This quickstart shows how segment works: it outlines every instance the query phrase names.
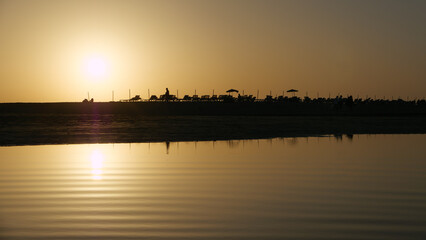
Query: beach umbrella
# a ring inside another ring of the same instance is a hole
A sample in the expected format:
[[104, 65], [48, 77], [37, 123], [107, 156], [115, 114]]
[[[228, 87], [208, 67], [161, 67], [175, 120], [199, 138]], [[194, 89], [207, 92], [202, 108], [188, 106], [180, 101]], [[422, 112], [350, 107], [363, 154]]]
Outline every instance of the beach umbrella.
[[230, 89], [226, 91], [227, 93], [236, 92], [238, 93], [239, 91], [235, 89]]
[[232, 92], [237, 92], [238, 94], [239, 91], [235, 89], [230, 89], [226, 91], [226, 92], [230, 94]]
[[298, 92], [299, 91], [295, 89], [291, 89], [287, 91], [287, 92], [291, 93], [289, 92], [293, 93], [293, 97], [297, 91]]

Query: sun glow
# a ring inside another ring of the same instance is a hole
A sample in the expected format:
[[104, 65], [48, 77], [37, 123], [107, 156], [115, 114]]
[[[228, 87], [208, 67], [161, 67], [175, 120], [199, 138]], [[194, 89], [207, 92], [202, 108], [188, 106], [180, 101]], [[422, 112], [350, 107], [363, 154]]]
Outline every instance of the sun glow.
[[87, 58], [85, 62], [84, 69], [85, 67], [85, 72], [90, 79], [93, 80], [101, 80], [108, 76], [109, 70], [109, 66], [108, 62], [105, 57], [97, 56], [92, 56], [88, 58]]

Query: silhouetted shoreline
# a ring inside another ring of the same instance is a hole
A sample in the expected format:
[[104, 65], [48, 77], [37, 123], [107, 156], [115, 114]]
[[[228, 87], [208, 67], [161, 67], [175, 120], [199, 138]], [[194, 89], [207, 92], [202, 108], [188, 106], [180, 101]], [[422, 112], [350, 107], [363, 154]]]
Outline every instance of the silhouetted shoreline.
[[0, 103], [0, 114], [4, 115], [11, 114], [125, 114], [151, 116], [408, 116], [419, 115], [426, 116], [426, 103], [422, 100], [420, 101], [365, 101], [351, 104], [337, 103], [331, 101], [317, 102], [313, 101], [305, 102], [298, 101], [290, 102], [269, 102], [265, 101], [259, 102], [204, 102], [200, 101], [184, 102], [106, 102], [84, 103]]
[[351, 105], [338, 105], [330, 102], [170, 102], [155, 102], [54, 103], [0, 103], [0, 145], [76, 144], [81, 143], [117, 143], [140, 142], [220, 140], [329, 135], [356, 134], [371, 134], [426, 133], [426, 104], [414, 102], [363, 102]]
[[0, 146], [25, 145], [62, 144], [109, 143], [158, 142], [223, 140], [244, 139], [254, 139], [284, 137], [299, 137], [328, 135], [379, 134], [403, 134], [426, 133], [426, 116], [422, 115], [410, 116], [280, 116], [148, 116], [140, 114], [15, 114], [0, 114]]

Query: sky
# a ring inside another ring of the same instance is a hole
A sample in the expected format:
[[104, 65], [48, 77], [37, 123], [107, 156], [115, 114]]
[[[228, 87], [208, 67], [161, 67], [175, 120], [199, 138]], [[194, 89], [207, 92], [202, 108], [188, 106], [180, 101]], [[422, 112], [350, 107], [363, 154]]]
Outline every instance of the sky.
[[292, 88], [299, 90], [298, 96], [323, 97], [334, 96], [338, 94], [382, 98], [426, 98], [426, 1], [405, 0], [361, 1], [333, 0], [299, 0], [295, 1], [249, 0], [170, 0], [140, 1], [118, 0], [86, 1], [0, 0], [0, 102], [47, 102], [80, 101], [87, 97], [87, 93], [97, 101], [110, 101], [114, 90], [114, 100], [128, 99], [130, 88], [132, 96], [138, 94], [143, 98], [147, 98], [149, 88], [151, 94], [163, 94], [167, 86], [172, 94], [199, 94], [224, 94], [227, 89], [234, 88], [256, 96], [263, 97], [271, 91], [274, 96]]

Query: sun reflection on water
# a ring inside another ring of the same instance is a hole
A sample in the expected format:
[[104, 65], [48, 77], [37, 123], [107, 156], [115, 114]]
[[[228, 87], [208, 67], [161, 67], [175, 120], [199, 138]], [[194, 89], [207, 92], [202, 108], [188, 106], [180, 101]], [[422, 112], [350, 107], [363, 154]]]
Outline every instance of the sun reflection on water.
[[93, 180], [102, 180], [102, 169], [104, 158], [103, 154], [98, 150], [94, 150], [92, 153], [91, 158], [92, 169], [91, 171]]

